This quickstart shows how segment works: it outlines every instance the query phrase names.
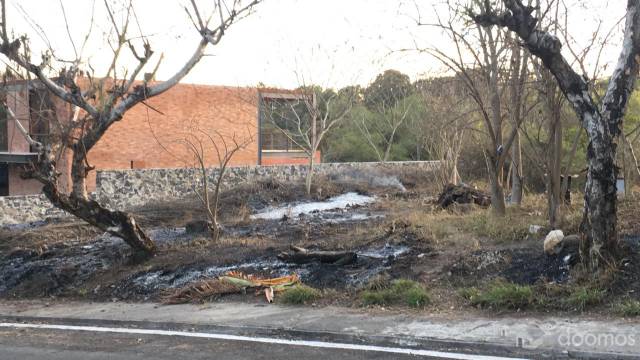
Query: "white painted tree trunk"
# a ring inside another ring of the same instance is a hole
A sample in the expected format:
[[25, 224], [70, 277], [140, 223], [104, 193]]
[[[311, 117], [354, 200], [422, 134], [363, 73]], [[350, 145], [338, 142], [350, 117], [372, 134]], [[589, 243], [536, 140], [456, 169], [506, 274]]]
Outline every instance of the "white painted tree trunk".
[[607, 91], [600, 110], [590, 96], [588, 84], [584, 78], [573, 70], [561, 52], [562, 44], [555, 36], [536, 27], [539, 21], [532, 16], [534, 8], [524, 5], [521, 0], [502, 0], [508, 11], [499, 14], [489, 9], [480, 14], [472, 15], [473, 21], [484, 26], [503, 26], [516, 33], [523, 42], [524, 46], [535, 56], [541, 59], [544, 65], [554, 76], [560, 88], [580, 119], [589, 137], [587, 156], [588, 169], [585, 190], [584, 215], [581, 230], [583, 241], [581, 246], [583, 257], [593, 268], [599, 268], [601, 264], [612, 262], [619, 254], [619, 243], [616, 225], [617, 217], [616, 207], [617, 203], [616, 187], [617, 169], [614, 161], [616, 153], [616, 139], [620, 134], [624, 113], [638, 75], [640, 52], [640, 0], [628, 0], [623, 44], [618, 63], [610, 79]]

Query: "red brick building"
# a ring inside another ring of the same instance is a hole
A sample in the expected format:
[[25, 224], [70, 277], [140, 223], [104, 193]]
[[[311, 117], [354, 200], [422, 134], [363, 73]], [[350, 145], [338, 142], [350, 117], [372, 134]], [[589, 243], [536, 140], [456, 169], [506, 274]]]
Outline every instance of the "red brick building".
[[[205, 144], [205, 163], [212, 168], [219, 164], [213, 147], [204, 133], [211, 135], [220, 146], [219, 135], [228, 140], [235, 136], [239, 141], [250, 140], [247, 146], [236, 154], [230, 162], [230, 166], [290, 164], [306, 163], [305, 154], [282, 135], [261, 125], [264, 121], [259, 105], [268, 97], [291, 92], [248, 88], [184, 84], [179, 84], [166, 92], [134, 107], [126, 113], [122, 120], [112, 125], [88, 155], [89, 164], [97, 169], [166, 168], [189, 167], [195, 165], [193, 153], [188, 150], [186, 140], [194, 141], [194, 133]], [[14, 82], [3, 86], [1, 92], [7, 105], [23, 126], [36, 139], [48, 136], [55, 125], [51, 119], [56, 118], [58, 122], [70, 121], [74, 115], [73, 108], [32, 83]], [[21, 178], [22, 167], [36, 156], [24, 137], [18, 130], [16, 120], [10, 119], [4, 109], [0, 109], [0, 196], [40, 193], [41, 185], [33, 180], [25, 180]], [[61, 172], [60, 183], [67, 188], [70, 169], [65, 155], [58, 162], [58, 167]], [[89, 192], [95, 190], [95, 170], [88, 179]], [[320, 156], [316, 153], [316, 161], [320, 162]]]

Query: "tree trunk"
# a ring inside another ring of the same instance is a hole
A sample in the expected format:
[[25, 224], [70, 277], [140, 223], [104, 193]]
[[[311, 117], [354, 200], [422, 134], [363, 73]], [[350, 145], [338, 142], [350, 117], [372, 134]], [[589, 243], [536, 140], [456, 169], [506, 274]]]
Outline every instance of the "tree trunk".
[[589, 258], [592, 266], [597, 267], [602, 260], [609, 261], [608, 257], [615, 257], [618, 253], [618, 240], [616, 228], [617, 214], [616, 215], [617, 202], [616, 182], [617, 176], [617, 169], [614, 162], [615, 156], [615, 146], [610, 136], [604, 133], [602, 137], [593, 139], [588, 146], [587, 157], [589, 168], [585, 190], [585, 203], [583, 219], [581, 230], [586, 238], [582, 245], [582, 254]]
[[514, 141], [512, 147], [512, 180], [511, 199], [511, 203], [517, 206], [520, 206], [522, 202], [523, 188], [523, 174], [521, 156], [521, 149], [520, 136], [518, 132], [515, 136]]
[[502, 172], [500, 167], [496, 166], [495, 162], [492, 161], [494, 160], [490, 158], [486, 160], [488, 164], [487, 169], [489, 174], [491, 198], [491, 207], [494, 214], [500, 216], [504, 216], [506, 213], [506, 209], [504, 197], [504, 193], [501, 181]]
[[582, 128], [579, 128], [574, 139], [570, 153], [565, 167], [561, 190], [561, 194], [565, 195], [569, 191], [570, 181], [569, 179], [571, 175], [570, 173], [577, 149], [578, 144], [582, 133]]
[[131, 215], [125, 212], [108, 210], [95, 201], [65, 195], [59, 192], [56, 186], [51, 183], [47, 183], [43, 188], [44, 193], [54, 206], [64, 210], [113, 235], [121, 238], [138, 253], [149, 255], [153, 254], [156, 249], [155, 245], [142, 230]]
[[72, 193], [74, 197], [80, 199], [87, 200], [89, 199], [86, 184], [86, 178], [88, 171], [85, 158], [82, 153], [80, 153], [74, 146], [73, 152], [73, 156], [71, 173], [72, 183]]
[[97, 202], [89, 199], [86, 184], [86, 178], [90, 170], [87, 166], [84, 150], [77, 149], [81, 143], [76, 143], [73, 147], [73, 156], [71, 173], [72, 185], [72, 194], [68, 196], [60, 192], [56, 182], [49, 180], [44, 182], [43, 192], [53, 205], [115, 236], [122, 238], [135, 252], [150, 256], [155, 252], [156, 248], [152, 240], [144, 233], [131, 214], [120, 211], [112, 211], [104, 207]]
[[391, 138], [389, 141], [389, 142], [386, 147], [384, 153], [382, 160], [382, 162], [387, 162], [389, 157], [392, 146], [393, 138], [393, 134]]
[[460, 182], [460, 176], [458, 170], [457, 163], [458, 165], [458, 156], [454, 155], [452, 160], [451, 169], [451, 183], [457, 186]]
[[315, 152], [312, 152], [309, 158], [309, 163], [305, 184], [305, 188], [307, 196], [311, 196], [311, 190], [312, 180], [314, 169], [314, 162]]
[[589, 138], [587, 153], [588, 172], [585, 188], [585, 200], [584, 213], [581, 229], [583, 239], [581, 251], [584, 260], [588, 260], [591, 267], [595, 269], [619, 256], [619, 246], [616, 228], [616, 215], [617, 201], [616, 186], [617, 170], [615, 163], [616, 144], [614, 140], [621, 132], [623, 118], [629, 99], [634, 88], [640, 66], [638, 59], [640, 55], [640, 2], [633, 0], [627, 1], [624, 37], [618, 62], [609, 81], [608, 87], [600, 110], [590, 94], [589, 86], [584, 77], [575, 72], [561, 53], [562, 45], [557, 37], [538, 28], [539, 22], [532, 15], [532, 8], [526, 7], [520, 0], [504, 1], [507, 10], [499, 16], [490, 12], [472, 16], [477, 23], [487, 26], [497, 25], [505, 27], [518, 34], [526, 48], [535, 56], [539, 57], [554, 76], [563, 93], [581, 120]]

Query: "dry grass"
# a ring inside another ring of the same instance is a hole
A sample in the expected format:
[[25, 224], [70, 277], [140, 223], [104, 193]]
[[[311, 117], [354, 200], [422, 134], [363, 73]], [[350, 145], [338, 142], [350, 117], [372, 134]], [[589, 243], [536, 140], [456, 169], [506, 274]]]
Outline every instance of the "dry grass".
[[621, 316], [628, 317], [640, 317], [640, 301], [636, 300], [627, 299], [620, 302], [613, 306], [613, 310]]
[[638, 221], [638, 204], [640, 204], [640, 192], [632, 192], [631, 194], [620, 199], [618, 206], [618, 230], [620, 234], [640, 234], [640, 221]]
[[[529, 195], [524, 200], [522, 206], [518, 207], [512, 206], [507, 208], [507, 214], [503, 217], [495, 216], [490, 209], [485, 209], [472, 205], [455, 207], [451, 210], [438, 210], [428, 206], [420, 206], [408, 207], [406, 202], [388, 202], [388, 210], [395, 215], [391, 221], [403, 221], [409, 224], [425, 238], [430, 239], [437, 245], [458, 244], [471, 245], [478, 247], [481, 241], [487, 243], [500, 244], [517, 242], [529, 238], [529, 225], [538, 225], [548, 228], [547, 207], [545, 195]], [[582, 216], [582, 204], [574, 204], [570, 206], [564, 206], [561, 210], [561, 228], [566, 234], [577, 233]]]

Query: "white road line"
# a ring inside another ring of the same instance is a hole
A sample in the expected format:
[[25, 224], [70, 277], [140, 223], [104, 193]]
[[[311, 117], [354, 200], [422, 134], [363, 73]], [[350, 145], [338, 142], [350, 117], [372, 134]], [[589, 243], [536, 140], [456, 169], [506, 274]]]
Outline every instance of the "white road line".
[[379, 352], [423, 356], [428, 356], [446, 359], [473, 360], [526, 360], [521, 359], [491, 356], [476, 355], [426, 350], [422, 350], [403, 348], [361, 345], [344, 343], [313, 341], [291, 340], [272, 338], [242, 336], [223, 334], [148, 329], [128, 328], [101, 327], [93, 326], [72, 326], [66, 325], [44, 324], [6, 323], [0, 323], [0, 327], [9, 328], [25, 328], [55, 330], [76, 331], [149, 335], [174, 336], [234, 341], [240, 341], [295, 346], [302, 346], [320, 348]]

